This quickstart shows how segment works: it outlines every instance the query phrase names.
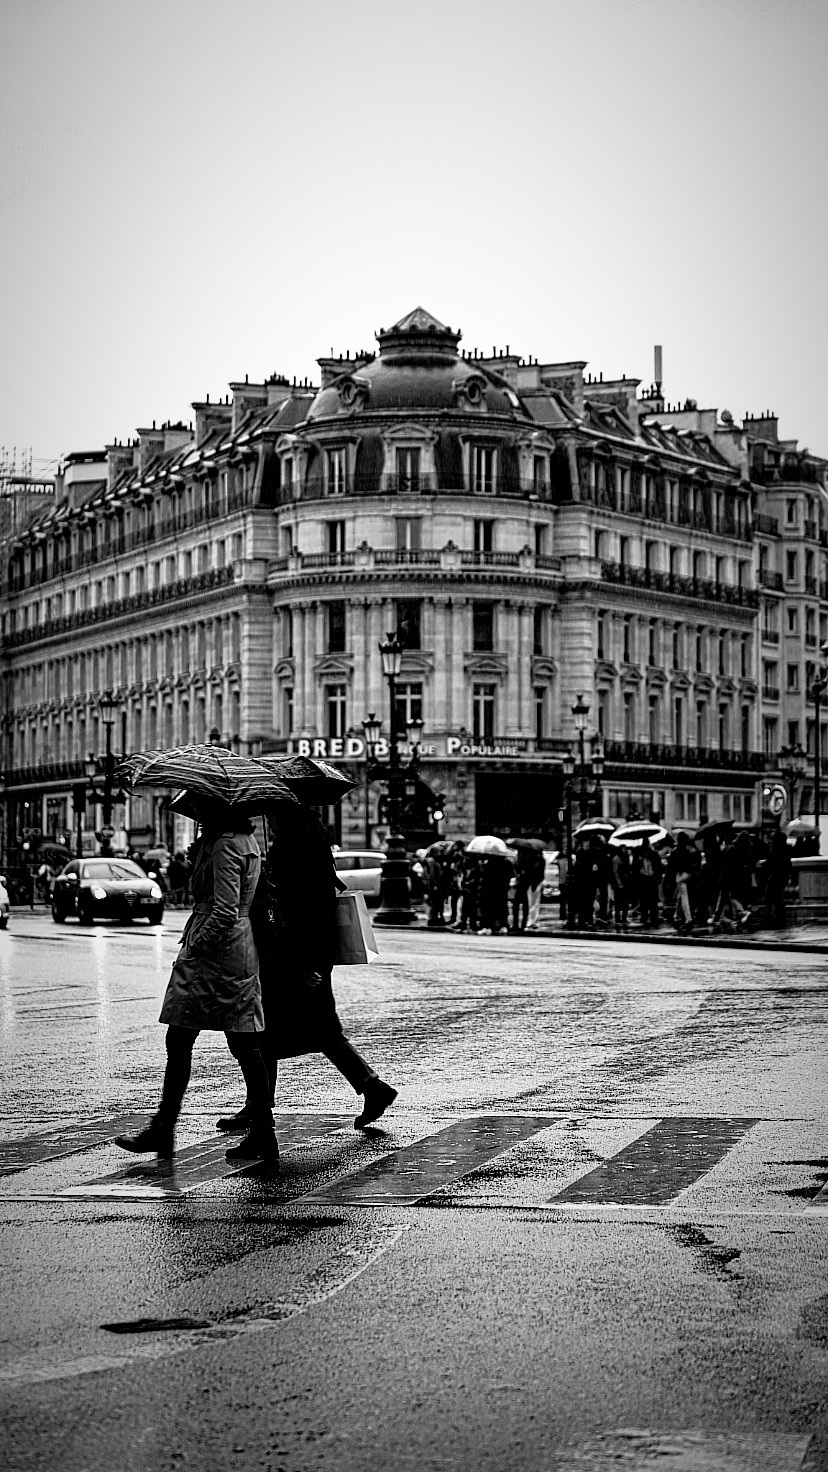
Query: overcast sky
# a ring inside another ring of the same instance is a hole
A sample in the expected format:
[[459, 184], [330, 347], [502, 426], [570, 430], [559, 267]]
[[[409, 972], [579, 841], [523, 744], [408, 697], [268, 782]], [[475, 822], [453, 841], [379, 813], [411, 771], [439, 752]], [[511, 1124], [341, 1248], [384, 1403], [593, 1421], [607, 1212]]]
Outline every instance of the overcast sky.
[[373, 346], [373, 333], [420, 304], [463, 333], [464, 347], [504, 347], [548, 361], [587, 359], [590, 371], [652, 379], [653, 344], [663, 343], [665, 393], [743, 412], [775, 409], [784, 434], [828, 455], [824, 361], [826, 346], [826, 53], [828, 7], [823, 0], [507, 0], [316, 0], [0, 0], [0, 217], [2, 221], [2, 446], [31, 447], [36, 460], [100, 446], [155, 420], [189, 418], [192, 399], [222, 395], [232, 378], [314, 375], [317, 355]]

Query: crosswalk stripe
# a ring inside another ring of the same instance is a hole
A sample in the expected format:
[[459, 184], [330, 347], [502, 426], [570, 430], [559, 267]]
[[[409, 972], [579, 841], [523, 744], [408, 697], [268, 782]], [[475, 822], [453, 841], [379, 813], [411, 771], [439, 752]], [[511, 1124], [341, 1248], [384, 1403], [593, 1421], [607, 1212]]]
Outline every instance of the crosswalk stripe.
[[[238, 1134], [221, 1134], [179, 1150], [171, 1162], [157, 1162], [153, 1156], [143, 1162], [58, 1192], [60, 1197], [122, 1197], [142, 1199], [177, 1197], [211, 1182], [257, 1171], [257, 1165], [248, 1161], [235, 1165], [226, 1161], [226, 1151], [241, 1138]], [[279, 1127], [280, 1150], [286, 1151], [343, 1129], [351, 1120], [346, 1116], [306, 1114], [286, 1117]]]
[[618, 1153], [549, 1199], [552, 1204], [646, 1205], [657, 1206], [670, 1202], [719, 1162], [730, 1149], [759, 1121], [755, 1118], [729, 1118], [684, 1117], [663, 1119]]
[[481, 1116], [461, 1121], [369, 1164], [361, 1170], [309, 1193], [302, 1199], [316, 1202], [373, 1205], [412, 1205], [491, 1160], [508, 1149], [550, 1126], [549, 1116]]
[[4, 1141], [0, 1147], [0, 1176], [16, 1173], [46, 1162], [93, 1148], [108, 1141], [118, 1134], [136, 1130], [146, 1123], [146, 1114], [129, 1113], [100, 1120], [85, 1121], [79, 1124], [71, 1123], [18, 1140]]
[[[681, 1207], [681, 1196], [715, 1166], [761, 1121], [753, 1117], [674, 1117], [642, 1119], [634, 1139], [637, 1117], [593, 1116], [580, 1118], [574, 1159], [571, 1118], [553, 1114], [472, 1116], [429, 1131], [425, 1120], [409, 1119], [405, 1139], [376, 1130], [364, 1135], [352, 1129], [350, 1115], [307, 1113], [277, 1116], [276, 1128], [284, 1163], [280, 1174], [263, 1176], [260, 1162], [228, 1163], [225, 1152], [239, 1136], [213, 1134], [179, 1150], [172, 1163], [126, 1156], [120, 1168], [85, 1180], [79, 1166], [70, 1185], [63, 1159], [111, 1140], [117, 1128], [144, 1122], [144, 1117], [126, 1116], [33, 1137], [21, 1146], [17, 1177], [0, 1194], [0, 1201], [50, 1199], [164, 1201], [245, 1177], [257, 1177], [257, 1199], [276, 1207], [296, 1199], [316, 1203], [391, 1206], [439, 1205], [603, 1210]], [[801, 1209], [828, 1220], [828, 1185]], [[574, 1179], [592, 1125], [592, 1159], [602, 1162]], [[532, 1153], [533, 1167], [527, 1177], [520, 1147], [537, 1135], [544, 1136]], [[508, 1158], [492, 1174], [492, 1162], [502, 1155]], [[297, 1161], [289, 1155], [309, 1146]], [[738, 1207], [730, 1192], [726, 1207]], [[510, 1152], [519, 1151], [513, 1166]]]

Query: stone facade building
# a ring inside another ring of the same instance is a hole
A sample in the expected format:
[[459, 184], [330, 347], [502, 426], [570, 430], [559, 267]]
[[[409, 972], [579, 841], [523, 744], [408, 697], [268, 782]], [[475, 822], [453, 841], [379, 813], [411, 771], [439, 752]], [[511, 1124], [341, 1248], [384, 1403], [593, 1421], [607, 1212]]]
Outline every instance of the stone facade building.
[[[6, 813], [9, 848], [27, 828], [74, 834], [86, 754], [105, 750], [99, 696], [111, 691], [118, 707], [110, 737], [117, 752], [211, 737], [245, 751], [303, 749], [348, 765], [360, 783], [343, 805], [336, 836], [350, 846], [383, 837], [382, 785], [367, 770], [361, 724], [370, 711], [389, 719], [377, 645], [395, 631], [405, 648], [397, 689], [399, 718], [424, 721], [419, 781], [410, 781], [410, 830], [424, 835], [436, 794], [446, 794], [445, 832], [463, 837], [482, 831], [560, 833], [562, 758], [575, 737], [572, 707], [580, 694], [589, 704], [587, 753], [600, 735], [605, 758], [602, 804], [611, 815], [650, 814], [689, 828], [709, 817], [758, 820], [763, 776], [800, 721], [799, 741], [807, 737], [807, 659], [825, 630], [825, 463], [779, 443], [768, 421], [734, 421], [690, 404], [671, 410], [657, 385], [642, 395], [638, 380], [595, 380], [580, 362], [545, 364], [504, 351], [485, 355], [460, 351], [460, 336], [420, 309], [378, 335], [378, 351], [320, 360], [321, 384], [233, 383], [226, 401], [194, 404], [195, 424], [138, 430], [136, 441], [68, 460], [51, 509], [12, 543], [2, 598]], [[770, 682], [766, 637], [780, 593], [770, 573], [779, 574], [799, 610], [796, 635], [782, 613], [778, 639], [798, 640], [801, 688], [788, 686], [791, 643], [784, 644], [785, 679]], [[151, 795], [116, 804], [113, 825], [141, 843], [153, 834], [177, 845], [185, 837]], [[99, 829], [99, 811], [82, 820]]]

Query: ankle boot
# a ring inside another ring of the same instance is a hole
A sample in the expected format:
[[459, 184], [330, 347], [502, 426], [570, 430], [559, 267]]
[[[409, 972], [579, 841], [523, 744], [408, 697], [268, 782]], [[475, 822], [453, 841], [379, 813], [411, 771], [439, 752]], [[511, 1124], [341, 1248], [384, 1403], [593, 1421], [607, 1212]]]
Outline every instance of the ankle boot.
[[219, 1131], [225, 1132], [248, 1131], [252, 1123], [252, 1117], [246, 1104], [240, 1110], [233, 1114], [219, 1118], [216, 1125]]
[[378, 1078], [372, 1078], [366, 1085], [363, 1091], [364, 1103], [363, 1111], [354, 1122], [354, 1128], [365, 1128], [381, 1116], [397, 1097], [397, 1091], [389, 1084]]
[[272, 1124], [257, 1124], [251, 1126], [248, 1132], [237, 1146], [229, 1148], [225, 1153], [225, 1157], [228, 1162], [261, 1161], [273, 1169], [279, 1169], [279, 1151], [278, 1144]]
[[147, 1127], [133, 1135], [122, 1135], [114, 1138], [114, 1144], [131, 1153], [156, 1153], [161, 1159], [169, 1159], [173, 1156], [174, 1122], [168, 1122], [156, 1114]]

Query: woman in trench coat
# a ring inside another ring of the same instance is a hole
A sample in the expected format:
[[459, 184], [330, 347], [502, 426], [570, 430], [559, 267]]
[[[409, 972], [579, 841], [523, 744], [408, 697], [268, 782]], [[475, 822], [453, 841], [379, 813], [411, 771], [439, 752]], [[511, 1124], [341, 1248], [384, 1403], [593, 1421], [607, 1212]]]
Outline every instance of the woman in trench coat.
[[[327, 830], [311, 807], [281, 804], [268, 815], [273, 838], [265, 863], [253, 911], [253, 927], [259, 954], [266, 1028], [261, 1047], [268, 1073], [271, 1104], [275, 1093], [279, 1058], [320, 1051], [330, 1060], [365, 1102], [354, 1126], [362, 1129], [380, 1117], [397, 1096], [397, 1091], [380, 1077], [347, 1039], [336, 1009], [331, 977], [335, 955], [336, 933], [335, 909], [338, 881]], [[229, 1131], [249, 1127], [250, 1093], [241, 1111], [218, 1120], [218, 1129]]]
[[159, 1110], [147, 1127], [136, 1135], [117, 1137], [116, 1144], [134, 1153], [153, 1152], [164, 1158], [172, 1157], [175, 1126], [190, 1076], [193, 1046], [201, 1029], [224, 1032], [231, 1052], [239, 1063], [247, 1088], [249, 1107], [244, 1140], [227, 1152], [228, 1158], [278, 1160], [266, 1067], [260, 1051], [264, 1020], [257, 954], [249, 914], [260, 876], [261, 855], [250, 822], [227, 807], [203, 805], [199, 810], [203, 830], [196, 846], [192, 875], [193, 911], [183, 933], [180, 953], [173, 967], [159, 1020], [167, 1025], [167, 1061]]

